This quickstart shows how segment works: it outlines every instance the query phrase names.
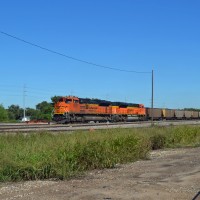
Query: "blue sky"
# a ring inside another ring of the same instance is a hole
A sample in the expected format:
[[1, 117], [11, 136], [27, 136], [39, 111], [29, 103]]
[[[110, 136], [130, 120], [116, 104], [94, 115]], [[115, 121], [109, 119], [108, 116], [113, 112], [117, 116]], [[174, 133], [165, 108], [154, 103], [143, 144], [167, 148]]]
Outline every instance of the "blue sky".
[[[1, 0], [0, 5], [0, 30], [28, 41], [58, 52], [80, 59], [102, 65], [126, 70], [150, 72], [154, 67], [155, 84], [154, 91], [155, 107], [181, 108], [190, 107], [200, 108], [199, 78], [200, 70], [200, 28], [199, 24], [200, 18], [200, 0], [170, 0], [166, 1], [157, 0], [75, 0], [41, 1], [37, 0], [27, 1]], [[118, 101], [142, 103], [146, 106], [151, 106], [151, 74], [130, 73], [110, 70], [82, 63], [59, 56], [0, 34], [0, 68], [1, 72], [0, 87], [0, 103], [6, 107], [12, 104], [23, 105], [23, 86], [26, 85], [26, 107], [32, 107], [44, 100], [49, 101], [51, 96], [58, 95], [73, 95], [81, 97], [90, 97]]]

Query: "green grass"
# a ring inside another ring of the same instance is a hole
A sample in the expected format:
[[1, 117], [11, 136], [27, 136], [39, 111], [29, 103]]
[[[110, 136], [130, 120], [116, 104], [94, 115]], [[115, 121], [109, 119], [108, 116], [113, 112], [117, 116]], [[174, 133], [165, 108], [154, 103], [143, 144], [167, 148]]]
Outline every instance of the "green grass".
[[88, 170], [95, 169], [111, 168], [120, 163], [126, 163], [135, 161], [139, 159], [144, 159], [148, 158], [148, 154], [151, 149], [157, 149], [173, 147], [179, 147], [192, 146], [190, 147], [200, 146], [200, 127], [194, 126], [182, 126], [178, 127], [158, 127], [134, 129], [114, 129], [106, 130], [84, 131], [75, 132], [74, 134], [67, 134], [63, 133], [57, 134], [52, 134], [43, 132], [41, 133], [24, 135], [20, 134], [12, 135], [0, 135], [0, 181], [13, 181], [30, 180], [56, 178], [63, 179], [78, 175]]

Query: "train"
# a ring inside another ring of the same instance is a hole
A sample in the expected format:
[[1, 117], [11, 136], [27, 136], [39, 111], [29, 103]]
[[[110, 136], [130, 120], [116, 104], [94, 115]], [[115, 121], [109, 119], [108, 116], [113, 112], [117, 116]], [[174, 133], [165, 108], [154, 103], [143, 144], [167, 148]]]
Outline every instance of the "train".
[[52, 120], [58, 123], [81, 123], [93, 121], [94, 122], [119, 122], [142, 121], [150, 120], [153, 114], [153, 120], [165, 120], [196, 119], [200, 118], [200, 112], [196, 111], [183, 110], [175, 109], [168, 109], [154, 108], [153, 110], [144, 106], [143, 104], [130, 103], [122, 102], [116, 102], [104, 100], [97, 99], [83, 98], [79, 98], [75, 96], [68, 96], [62, 97], [54, 104], [54, 109], [52, 113]]

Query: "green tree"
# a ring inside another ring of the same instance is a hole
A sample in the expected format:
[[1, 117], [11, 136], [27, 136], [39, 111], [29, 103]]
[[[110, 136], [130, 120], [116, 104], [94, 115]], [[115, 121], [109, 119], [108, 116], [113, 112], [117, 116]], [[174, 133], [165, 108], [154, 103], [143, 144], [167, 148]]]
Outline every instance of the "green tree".
[[61, 97], [62, 96], [55, 96], [51, 97], [51, 99], [52, 103], [53, 101], [53, 104], [57, 103]]
[[40, 119], [40, 114], [42, 113], [38, 110], [31, 108], [26, 108], [26, 115], [29, 116], [30, 116], [31, 120], [38, 119]]
[[36, 105], [36, 109], [40, 112], [38, 118], [39, 119], [43, 119], [50, 120], [51, 118], [51, 114], [53, 109], [53, 105], [52, 104], [45, 101], [42, 102]]
[[23, 115], [23, 109], [21, 108], [17, 105], [12, 105], [8, 107], [8, 115], [10, 120], [19, 120]]
[[6, 109], [4, 108], [2, 104], [0, 106], [0, 120], [1, 122], [9, 120], [8, 119], [8, 113]]
[[36, 105], [36, 109], [40, 111], [45, 114], [48, 114], [52, 112], [53, 108], [52, 104], [45, 101], [42, 102]]
[[184, 108], [184, 110], [189, 111], [200, 111], [200, 109], [198, 108]]

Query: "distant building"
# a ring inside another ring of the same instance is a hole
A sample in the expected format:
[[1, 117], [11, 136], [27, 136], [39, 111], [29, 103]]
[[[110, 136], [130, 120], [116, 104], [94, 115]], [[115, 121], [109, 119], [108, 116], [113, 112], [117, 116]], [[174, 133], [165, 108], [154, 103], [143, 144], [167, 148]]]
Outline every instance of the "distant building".
[[24, 117], [23, 117], [21, 121], [24, 122], [26, 122], [30, 121], [30, 117], [28, 116]]

